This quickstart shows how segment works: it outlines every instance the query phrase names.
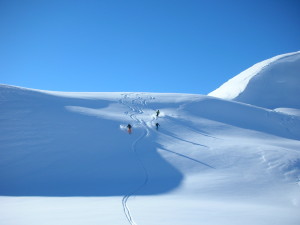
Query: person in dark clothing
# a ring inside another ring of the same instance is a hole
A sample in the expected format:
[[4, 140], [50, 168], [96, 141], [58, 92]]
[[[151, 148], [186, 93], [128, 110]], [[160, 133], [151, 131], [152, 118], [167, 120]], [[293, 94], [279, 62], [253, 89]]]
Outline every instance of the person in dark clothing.
[[160, 125], [159, 123], [154, 124], [156, 125], [156, 126], [157, 131]]
[[158, 117], [160, 113], [160, 111], [158, 109], [156, 112], [156, 116]]

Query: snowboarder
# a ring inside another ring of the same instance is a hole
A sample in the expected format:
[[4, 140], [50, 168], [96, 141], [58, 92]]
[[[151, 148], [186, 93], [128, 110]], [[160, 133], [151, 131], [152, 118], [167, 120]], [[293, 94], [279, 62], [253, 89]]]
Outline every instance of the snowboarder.
[[132, 127], [131, 124], [129, 124], [127, 125], [128, 131], [128, 132], [130, 135], [132, 131]]
[[158, 130], [158, 127], [161, 125], [158, 123], [154, 124], [156, 125], [156, 129]]
[[156, 112], [156, 117], [158, 117], [160, 113], [160, 111], [158, 109]]

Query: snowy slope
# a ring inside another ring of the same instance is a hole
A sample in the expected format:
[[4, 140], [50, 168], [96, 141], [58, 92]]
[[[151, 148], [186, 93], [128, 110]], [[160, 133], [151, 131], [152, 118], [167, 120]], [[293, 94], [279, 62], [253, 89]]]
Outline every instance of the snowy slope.
[[[146, 224], [181, 224], [194, 225], [203, 223], [208, 225], [219, 224], [237, 225], [242, 224], [280, 224], [295, 225], [299, 223], [300, 191], [299, 187], [300, 157], [300, 117], [240, 103], [202, 95], [143, 93], [71, 93], [31, 90], [23, 88], [0, 85], [0, 197], [0, 224], [26, 225], [111, 224]], [[129, 122], [133, 127], [133, 134], [128, 134], [125, 128]], [[156, 119], [155, 112], [158, 108], [162, 113]], [[156, 121], [161, 125], [158, 130], [154, 129]]]
[[256, 64], [234, 77], [217, 89], [208, 95], [229, 100], [233, 100], [250, 104], [271, 109], [280, 108], [293, 108], [300, 109], [300, 101], [298, 96], [300, 96], [300, 52], [294, 52], [273, 57]]

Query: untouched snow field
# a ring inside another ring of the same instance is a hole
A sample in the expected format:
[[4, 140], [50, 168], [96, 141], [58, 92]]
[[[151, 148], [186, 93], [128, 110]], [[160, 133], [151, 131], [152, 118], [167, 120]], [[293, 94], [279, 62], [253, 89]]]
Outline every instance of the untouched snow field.
[[[134, 93], [70, 93], [35, 90], [4, 85], [0, 85], [0, 225], [7, 225], [147, 225], [299, 225], [300, 219], [300, 103], [300, 53], [296, 52], [274, 57], [257, 64], [230, 80], [208, 96], [187, 94]], [[129, 122], [133, 127], [132, 134], [127, 133], [126, 127]], [[157, 118], [156, 114], [157, 108], [161, 113]], [[160, 124], [159, 128], [154, 127], [156, 123]]]

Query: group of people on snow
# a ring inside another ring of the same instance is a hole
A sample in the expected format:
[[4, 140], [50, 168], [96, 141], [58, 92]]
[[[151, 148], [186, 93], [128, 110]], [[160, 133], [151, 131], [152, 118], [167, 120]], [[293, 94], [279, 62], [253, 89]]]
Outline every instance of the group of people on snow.
[[[127, 126], [128, 133], [131, 134], [132, 132], [132, 126], [133, 125], [129, 124]], [[156, 118], [158, 118], [160, 113], [160, 112], [158, 109], [156, 112]], [[157, 131], [160, 125], [158, 122], [155, 124]]]

